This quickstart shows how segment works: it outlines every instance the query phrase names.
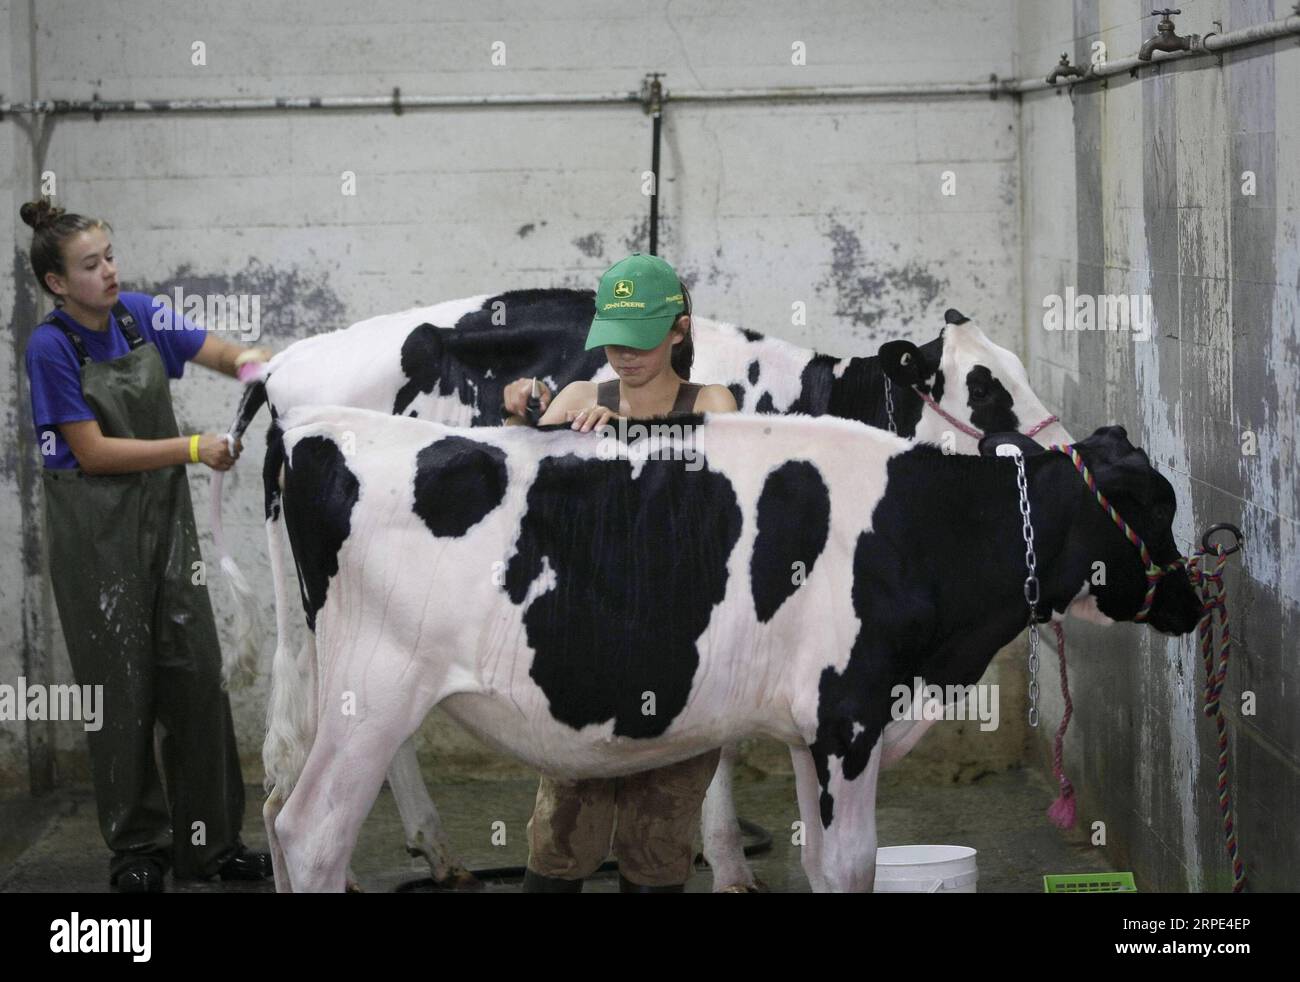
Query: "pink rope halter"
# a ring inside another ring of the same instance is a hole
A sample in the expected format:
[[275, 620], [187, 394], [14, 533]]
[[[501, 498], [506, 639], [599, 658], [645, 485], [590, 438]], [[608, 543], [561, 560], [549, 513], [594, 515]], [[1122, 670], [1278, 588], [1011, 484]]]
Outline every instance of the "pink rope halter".
[[[949, 414], [933, 397], [922, 391], [918, 386], [912, 385], [913, 389], [925, 404], [929, 406], [946, 421], [965, 434], [977, 440], [982, 439], [986, 434], [982, 431]], [[1032, 438], [1052, 423], [1059, 422], [1059, 417], [1055, 415], [1050, 415], [1022, 434]]]

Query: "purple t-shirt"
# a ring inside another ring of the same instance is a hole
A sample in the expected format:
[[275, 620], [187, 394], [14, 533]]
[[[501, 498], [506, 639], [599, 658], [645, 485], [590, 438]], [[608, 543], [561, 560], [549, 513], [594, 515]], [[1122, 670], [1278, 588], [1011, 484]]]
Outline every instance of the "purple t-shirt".
[[[96, 418], [82, 394], [80, 365], [74, 346], [56, 325], [43, 322], [32, 334], [25, 350], [25, 362], [30, 384], [33, 420], [37, 441], [45, 468], [72, 469], [78, 463], [59, 431], [58, 424]], [[168, 305], [144, 293], [122, 292], [118, 298], [133, 316], [142, 338], [157, 347], [169, 378], [181, 378], [185, 363], [196, 355], [206, 337], [205, 330]], [[83, 326], [59, 309], [54, 314], [67, 327], [81, 337], [91, 362], [103, 362], [124, 356], [131, 351], [114, 315], [110, 314], [108, 331], [96, 331]], [[48, 438], [54, 452], [43, 452]]]

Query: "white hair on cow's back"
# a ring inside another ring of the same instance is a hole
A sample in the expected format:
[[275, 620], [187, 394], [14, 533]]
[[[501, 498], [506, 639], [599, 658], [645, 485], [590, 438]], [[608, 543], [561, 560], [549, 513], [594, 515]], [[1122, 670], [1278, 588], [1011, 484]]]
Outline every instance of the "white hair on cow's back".
[[[802, 372], [815, 355], [813, 351], [775, 337], [764, 336], [752, 341], [736, 324], [692, 315], [695, 355], [691, 376], [692, 381], [704, 384], [724, 384], [744, 380], [744, 398], [738, 409], [753, 412], [763, 392], [770, 393], [774, 411], [785, 412], [799, 397], [802, 390]], [[759, 365], [759, 383], [749, 383], [749, 366], [756, 361]]]

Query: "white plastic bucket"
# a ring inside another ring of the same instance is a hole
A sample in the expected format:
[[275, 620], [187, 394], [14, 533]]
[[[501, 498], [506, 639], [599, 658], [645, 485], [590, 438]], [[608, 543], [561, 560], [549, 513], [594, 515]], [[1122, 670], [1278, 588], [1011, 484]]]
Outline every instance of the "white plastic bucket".
[[970, 847], [947, 845], [909, 845], [877, 848], [875, 893], [975, 893], [978, 876], [976, 861], [976, 850]]

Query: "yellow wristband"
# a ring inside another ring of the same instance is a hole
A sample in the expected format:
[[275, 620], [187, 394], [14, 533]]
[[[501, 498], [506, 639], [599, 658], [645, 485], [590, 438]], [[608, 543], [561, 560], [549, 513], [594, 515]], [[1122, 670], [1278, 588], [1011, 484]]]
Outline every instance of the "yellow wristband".
[[200, 434], [195, 434], [190, 437], [189, 454], [191, 463], [198, 463], [200, 459], [198, 451], [199, 450]]

